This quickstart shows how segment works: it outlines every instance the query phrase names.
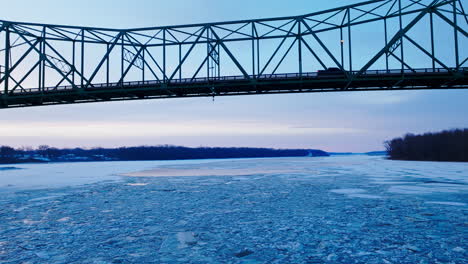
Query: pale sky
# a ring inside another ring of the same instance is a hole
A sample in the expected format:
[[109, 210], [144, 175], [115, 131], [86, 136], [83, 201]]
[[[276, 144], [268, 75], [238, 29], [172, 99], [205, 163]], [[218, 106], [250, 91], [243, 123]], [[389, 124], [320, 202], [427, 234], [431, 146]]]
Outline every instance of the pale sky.
[[[410, 91], [269, 95], [229, 97], [182, 99], [136, 101], [24, 108], [0, 110], [0, 145], [23, 146], [36, 146], [44, 144], [59, 147], [103, 147], [168, 144], [190, 146], [235, 146], [289, 148], [317, 148], [329, 151], [347, 151], [360, 152], [384, 149], [383, 142], [409, 132], [418, 133], [447, 129], [468, 127], [468, 90], [447, 90], [443, 91]], [[259, 0], [218, 1], [212, 0], [188, 1], [179, 0], [165, 1], [142, 0], [138, 1], [109, 0], [93, 1], [89, 0], [73, 1], [46, 0], [42, 1], [24, 0], [6, 1], [0, 0], [0, 19], [43, 23], [122, 28], [128, 28], [294, 15], [299, 15], [356, 2], [340, 0], [318, 1], [294, 0], [287, 1]]]

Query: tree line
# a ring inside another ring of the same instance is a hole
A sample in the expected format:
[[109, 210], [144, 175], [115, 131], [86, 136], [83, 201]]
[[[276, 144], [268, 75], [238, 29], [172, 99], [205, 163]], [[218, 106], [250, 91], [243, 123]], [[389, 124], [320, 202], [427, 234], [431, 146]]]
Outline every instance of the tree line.
[[217, 148], [205, 147], [193, 148], [167, 145], [111, 148], [102, 148], [98, 147], [89, 149], [77, 148], [60, 149], [44, 145], [34, 149], [29, 147], [16, 149], [6, 146], [0, 146], [0, 163], [8, 163], [62, 161], [102, 161], [106, 160], [123, 161], [150, 160], [173, 160], [196, 159], [246, 158], [283, 157], [322, 156], [328, 156], [328, 153], [320, 150], [296, 149], [245, 148]]
[[408, 134], [403, 137], [384, 142], [390, 159], [399, 160], [432, 161], [445, 161], [468, 162], [468, 129], [456, 129], [433, 133], [427, 133], [420, 135]]

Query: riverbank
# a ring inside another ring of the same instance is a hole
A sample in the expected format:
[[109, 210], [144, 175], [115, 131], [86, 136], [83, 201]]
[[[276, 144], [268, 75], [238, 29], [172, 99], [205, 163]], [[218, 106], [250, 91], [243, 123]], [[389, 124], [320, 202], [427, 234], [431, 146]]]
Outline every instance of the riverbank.
[[418, 135], [408, 134], [403, 137], [394, 139], [386, 142], [386, 148], [390, 159], [395, 160], [422, 161], [460, 162], [468, 162], [468, 129], [455, 129], [432, 133], [427, 133]]
[[36, 149], [16, 149], [5, 146], [0, 146], [0, 164], [44, 163], [53, 162], [87, 162], [110, 161], [150, 161], [173, 160], [195, 160], [218, 159], [247, 158], [268, 158], [291, 157], [325, 157], [330, 155], [327, 152], [315, 149], [288, 149], [254, 148], [224, 147], [213, 148], [211, 147], [202, 147], [194, 148], [164, 145], [162, 146], [144, 146], [136, 147], [104, 148], [80, 149], [82, 148], [66, 149], [60, 149], [47, 146], [41, 146]]

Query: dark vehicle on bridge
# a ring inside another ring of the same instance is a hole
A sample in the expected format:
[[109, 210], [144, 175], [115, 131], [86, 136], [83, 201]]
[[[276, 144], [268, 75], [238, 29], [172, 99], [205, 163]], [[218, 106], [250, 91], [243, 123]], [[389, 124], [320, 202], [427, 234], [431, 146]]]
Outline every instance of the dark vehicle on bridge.
[[339, 68], [335, 67], [331, 67], [324, 70], [320, 70], [317, 72], [317, 76], [320, 77], [346, 77], [346, 72]]

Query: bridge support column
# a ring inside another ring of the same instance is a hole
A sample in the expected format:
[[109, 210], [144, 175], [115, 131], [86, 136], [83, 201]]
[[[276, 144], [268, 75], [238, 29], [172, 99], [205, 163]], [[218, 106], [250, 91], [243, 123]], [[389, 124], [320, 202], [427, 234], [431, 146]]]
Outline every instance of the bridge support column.
[[299, 72], [300, 76], [302, 77], [303, 70], [302, 53], [302, 31], [301, 26], [302, 20], [298, 20], [298, 38], [297, 36], [298, 42], [298, 54]]
[[[400, 44], [401, 68], [403, 74], [405, 68], [404, 59], [404, 46], [403, 37], [406, 32], [405, 33], [400, 35]], [[403, 20], [402, 9], [402, 5], [401, 0], [398, 0], [399, 12], [398, 18], [399, 16], [399, 29], [401, 33], [403, 29]]]
[[458, 38], [458, 32], [457, 25], [458, 27], [457, 20], [457, 9], [456, 7], [457, 1], [455, 1], [452, 3], [453, 7], [453, 22], [456, 27], [454, 27], [454, 38], [455, 48], [455, 52], [456, 68], [459, 69], [460, 65], [459, 55]]
[[5, 40], [5, 63], [4, 82], [4, 96], [6, 96], [8, 95], [9, 87], [10, 67], [10, 48], [11, 50], [10, 43], [10, 35], [9, 26], [7, 26], [5, 32], [6, 33]]
[[81, 90], [85, 89], [84, 88], [84, 70], [85, 52], [85, 35], [84, 28], [81, 32], [81, 66], [80, 64], [81, 68], [81, 77], [80, 84], [81, 82], [80, 89]]
[[431, 43], [431, 54], [432, 66], [432, 70], [435, 71], [435, 52], [434, 35], [434, 25], [433, 20], [434, 22], [433, 16], [433, 12], [430, 12], [430, 25]]
[[45, 61], [47, 56], [46, 49], [46, 40], [47, 42], [46, 35], [46, 27], [43, 27], [42, 35], [41, 50], [41, 57], [43, 57], [42, 64], [42, 70], [41, 83], [42, 91], [46, 90], [45, 89], [46, 83], [45, 79], [46, 77], [46, 61]]
[[[348, 41], [349, 59], [349, 71], [352, 72], [353, 70], [352, 52], [352, 41], [351, 24], [351, 9], [348, 8], [348, 27], [347, 32], [348, 30]], [[344, 68], [344, 65], [343, 66]]]

